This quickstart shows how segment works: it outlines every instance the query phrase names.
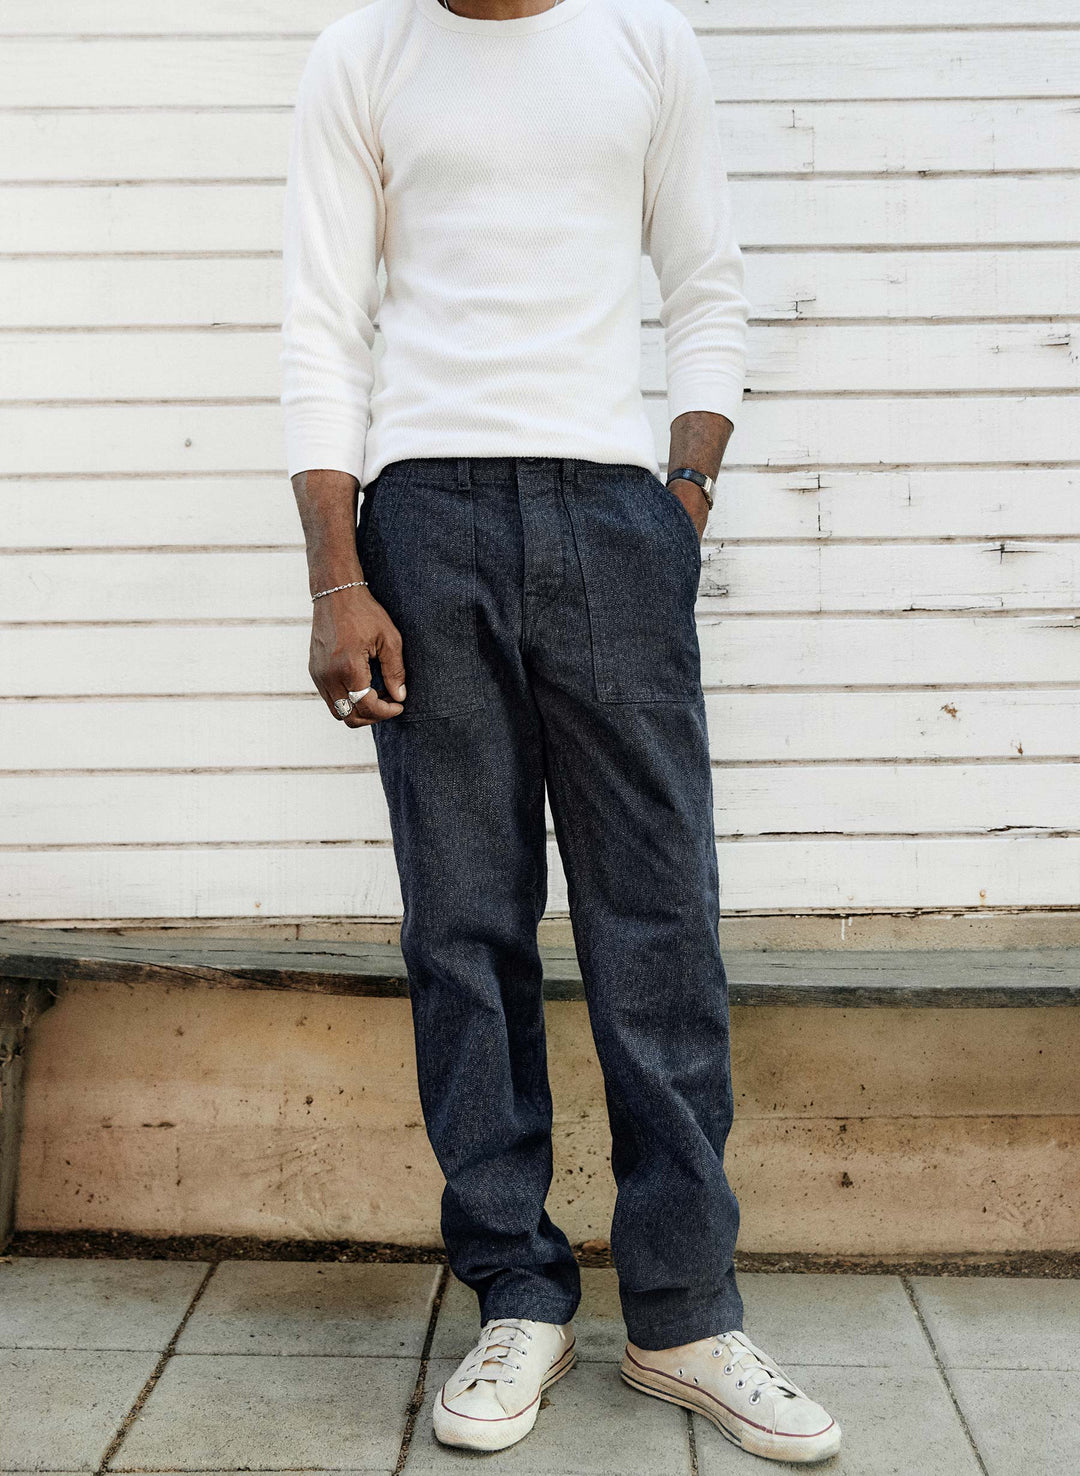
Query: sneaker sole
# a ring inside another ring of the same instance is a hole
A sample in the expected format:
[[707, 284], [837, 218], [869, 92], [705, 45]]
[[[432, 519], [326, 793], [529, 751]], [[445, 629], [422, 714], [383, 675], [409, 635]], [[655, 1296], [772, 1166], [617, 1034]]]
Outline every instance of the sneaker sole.
[[731, 1414], [732, 1426], [724, 1421], [725, 1410], [703, 1393], [696, 1396], [677, 1380], [671, 1379], [659, 1371], [624, 1362], [620, 1365], [620, 1375], [627, 1384], [641, 1392], [700, 1414], [712, 1422], [723, 1436], [741, 1449], [762, 1457], [794, 1463], [813, 1463], [828, 1459], [840, 1451], [841, 1429], [835, 1422], [819, 1435], [807, 1436], [774, 1435], [740, 1420], [737, 1415]]
[[489, 1451], [505, 1449], [526, 1436], [535, 1424], [543, 1393], [572, 1369], [577, 1360], [576, 1341], [547, 1373], [541, 1383], [537, 1396], [526, 1409], [516, 1416], [491, 1420], [457, 1414], [441, 1405], [441, 1390], [437, 1397], [433, 1420], [434, 1432], [440, 1443], [453, 1447]]

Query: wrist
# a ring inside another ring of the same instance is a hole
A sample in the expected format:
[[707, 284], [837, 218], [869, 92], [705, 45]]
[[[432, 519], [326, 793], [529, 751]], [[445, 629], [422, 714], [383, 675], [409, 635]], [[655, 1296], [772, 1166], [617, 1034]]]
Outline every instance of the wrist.
[[367, 591], [367, 580], [359, 579], [330, 586], [326, 586], [312, 590], [311, 597], [313, 604], [319, 603], [355, 593], [359, 595]]
[[367, 578], [357, 557], [356, 547], [345, 549], [334, 550], [328, 549], [310, 549], [307, 563], [309, 592], [313, 596], [318, 591], [362, 581]]
[[321, 571], [317, 574], [312, 572], [309, 576], [309, 594], [313, 599], [318, 592], [338, 589], [358, 584], [365, 581], [365, 575], [359, 570], [355, 569], [350, 571]]
[[685, 482], [698, 488], [708, 508], [712, 510], [714, 503], [714, 482], [710, 476], [693, 468], [684, 466], [678, 466], [670, 468], [665, 483], [670, 487], [673, 482]]

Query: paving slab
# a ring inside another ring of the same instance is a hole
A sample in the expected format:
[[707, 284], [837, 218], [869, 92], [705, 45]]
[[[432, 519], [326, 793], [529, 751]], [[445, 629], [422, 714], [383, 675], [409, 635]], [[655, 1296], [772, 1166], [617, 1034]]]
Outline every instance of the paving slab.
[[1080, 1371], [1080, 1281], [1051, 1279], [919, 1277], [911, 1279], [916, 1299], [946, 1367], [997, 1369], [1042, 1369]]
[[[933, 1356], [899, 1278], [881, 1276], [743, 1273], [738, 1280], [744, 1297], [746, 1334], [780, 1362], [869, 1366], [934, 1366]], [[592, 1268], [582, 1270], [582, 1300], [574, 1322], [581, 1361], [618, 1361], [626, 1341], [615, 1269]], [[479, 1329], [475, 1293], [452, 1276], [442, 1303], [432, 1346], [432, 1355], [460, 1358], [471, 1345]]]
[[14, 1472], [95, 1470], [159, 1359], [154, 1351], [78, 1350], [32, 1349], [0, 1350], [0, 1469]]
[[791, 1366], [786, 1370], [807, 1393], [825, 1406], [842, 1427], [843, 1439], [840, 1454], [825, 1462], [804, 1467], [765, 1461], [734, 1446], [708, 1420], [694, 1414], [699, 1476], [761, 1476], [762, 1469], [821, 1471], [826, 1476], [980, 1476], [980, 1468], [940, 1375], [933, 1369], [860, 1368]]
[[[573, 1320], [578, 1346], [579, 1361], [616, 1361], [621, 1357], [626, 1339], [618, 1294], [617, 1273], [611, 1268], [586, 1268], [581, 1271], [582, 1294], [581, 1304]], [[477, 1298], [473, 1290], [451, 1275], [440, 1309], [431, 1349], [432, 1357], [447, 1357], [459, 1361], [475, 1342], [480, 1328]]]
[[261, 1469], [266, 1470], [390, 1470], [396, 1464], [409, 1400], [415, 1386], [419, 1360], [296, 1356], [277, 1358], [256, 1355], [176, 1354], [167, 1365], [111, 1465], [113, 1470], [193, 1471]]
[[418, 1416], [403, 1476], [460, 1476], [468, 1461], [488, 1462], [487, 1468], [515, 1476], [690, 1476], [691, 1466], [687, 1423], [684, 1412], [674, 1406], [644, 1398], [624, 1384], [612, 1363], [581, 1362], [547, 1392], [533, 1430], [524, 1441], [492, 1457], [441, 1446], [434, 1438], [431, 1421], [432, 1402], [441, 1385], [457, 1365], [455, 1361], [439, 1359], [429, 1365], [423, 1409]]
[[18, 1257], [0, 1266], [0, 1347], [79, 1349], [163, 1350], [173, 1336], [208, 1267], [202, 1263], [135, 1259], [113, 1260]]
[[1080, 1422], [1076, 1419], [1080, 1401], [1080, 1373], [1049, 1373], [1039, 1370], [990, 1370], [956, 1369], [949, 1372], [950, 1381], [990, 1476], [1060, 1476], [1080, 1470]]
[[933, 1355], [899, 1277], [868, 1275], [743, 1273], [738, 1279], [744, 1302], [744, 1326], [748, 1337], [781, 1364], [933, 1368]]
[[419, 1356], [424, 1344], [441, 1267], [428, 1265], [388, 1265], [326, 1262], [235, 1261], [221, 1263], [181, 1334], [176, 1348], [182, 1353], [327, 1354], [362, 1356]]

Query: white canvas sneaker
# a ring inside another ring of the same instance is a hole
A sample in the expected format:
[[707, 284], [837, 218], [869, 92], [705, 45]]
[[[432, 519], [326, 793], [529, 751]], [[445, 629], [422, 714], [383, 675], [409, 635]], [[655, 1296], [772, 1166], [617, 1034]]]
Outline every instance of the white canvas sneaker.
[[434, 1433], [441, 1443], [484, 1451], [502, 1450], [523, 1438], [535, 1425], [543, 1391], [569, 1371], [576, 1359], [576, 1345], [571, 1324], [558, 1325], [517, 1318], [499, 1318], [483, 1324], [479, 1340], [438, 1393], [433, 1410]]
[[839, 1451], [842, 1431], [836, 1422], [740, 1331], [732, 1331], [678, 1347], [659, 1351], [641, 1350], [628, 1342], [620, 1370], [625, 1381], [640, 1391], [699, 1412], [711, 1420], [729, 1440], [753, 1454], [789, 1462], [811, 1462], [825, 1459]]

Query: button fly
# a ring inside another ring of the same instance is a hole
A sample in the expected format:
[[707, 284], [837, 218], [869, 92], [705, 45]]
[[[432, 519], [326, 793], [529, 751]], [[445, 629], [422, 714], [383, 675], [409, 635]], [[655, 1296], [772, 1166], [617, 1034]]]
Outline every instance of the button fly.
[[524, 565], [523, 592], [523, 644], [527, 645], [541, 612], [561, 591], [565, 580], [567, 553], [567, 520], [562, 495], [562, 470], [559, 462], [541, 458], [517, 458], [518, 499], [523, 533]]

